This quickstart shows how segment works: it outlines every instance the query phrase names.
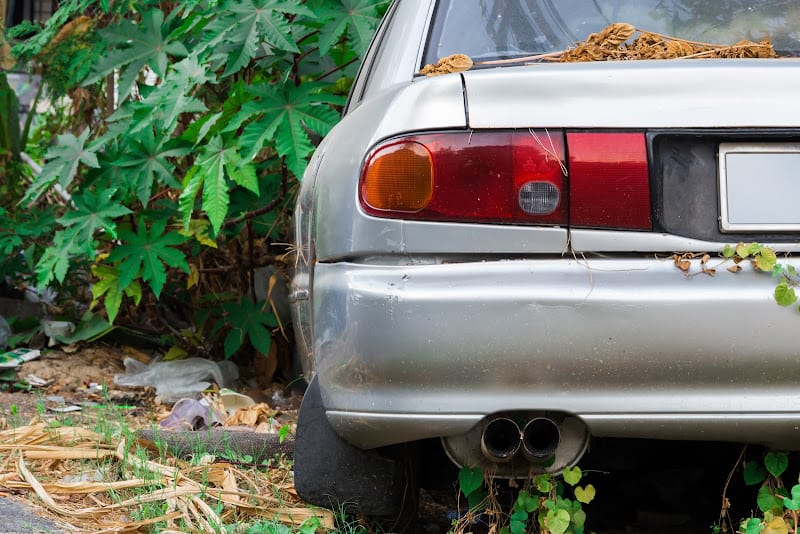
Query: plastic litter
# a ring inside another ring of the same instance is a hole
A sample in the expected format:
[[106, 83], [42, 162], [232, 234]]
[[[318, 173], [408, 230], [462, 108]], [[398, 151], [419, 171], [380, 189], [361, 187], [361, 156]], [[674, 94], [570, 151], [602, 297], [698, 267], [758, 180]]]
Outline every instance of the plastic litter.
[[28, 361], [38, 358], [41, 354], [39, 350], [24, 348], [17, 349], [0, 353], [0, 369], [9, 368], [16, 368]]
[[212, 426], [219, 426], [225, 421], [226, 415], [217, 407], [204, 398], [198, 399], [184, 398], [176, 402], [170, 414], [158, 424], [161, 428], [171, 430], [196, 430]]
[[115, 384], [120, 386], [139, 387], [149, 386], [155, 388], [156, 394], [163, 402], [174, 402], [184, 398], [195, 398], [212, 384], [208, 380], [213, 380], [221, 389], [230, 385], [238, 378], [238, 369], [234, 363], [229, 361], [216, 362], [201, 358], [192, 358], [181, 360], [166, 361], [156, 360], [148, 364], [140, 362], [135, 359], [129, 357], [124, 359], [125, 373], [115, 375], [114, 380]]
[[41, 324], [43, 328], [43, 332], [48, 338], [48, 346], [50, 347], [55, 346], [58, 342], [58, 338], [66, 338], [73, 334], [75, 330], [75, 325], [68, 321], [42, 320]]
[[256, 404], [252, 398], [246, 395], [225, 388], [220, 390], [219, 395], [223, 406], [228, 415], [233, 415], [239, 408], [248, 408]]
[[30, 386], [35, 387], [46, 387], [54, 381], [52, 380], [46, 380], [41, 378], [34, 374], [27, 374], [25, 379]]

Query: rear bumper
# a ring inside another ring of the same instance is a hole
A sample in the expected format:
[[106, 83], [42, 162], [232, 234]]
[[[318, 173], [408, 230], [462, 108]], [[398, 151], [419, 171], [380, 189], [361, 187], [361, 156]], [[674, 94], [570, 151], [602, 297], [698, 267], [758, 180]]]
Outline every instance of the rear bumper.
[[337, 263], [316, 265], [313, 284], [314, 352], [323, 401], [331, 424], [342, 437], [363, 448], [466, 432], [486, 415], [511, 410], [553, 410], [581, 416], [594, 435], [605, 436], [748, 441], [783, 444], [800, 442], [800, 345], [793, 334], [800, 328], [800, 316], [793, 310], [778, 307], [771, 295], [776, 281], [767, 274], [746, 270], [735, 275], [720, 267], [714, 277], [703, 274], [687, 277], [667, 259], [544, 259], [401, 266]]

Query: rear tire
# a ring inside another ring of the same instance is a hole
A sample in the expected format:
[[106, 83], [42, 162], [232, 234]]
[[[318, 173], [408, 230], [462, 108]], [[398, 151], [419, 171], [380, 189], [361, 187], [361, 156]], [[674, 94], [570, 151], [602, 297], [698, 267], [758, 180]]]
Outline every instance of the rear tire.
[[294, 470], [295, 486], [299, 495], [310, 504], [363, 516], [378, 523], [385, 532], [412, 532], [416, 521], [419, 489], [416, 465], [416, 448], [411, 444], [388, 448], [382, 451], [374, 450], [361, 450], [342, 439], [329, 424], [322, 401], [319, 385], [315, 376], [306, 392], [299, 412], [294, 454]]

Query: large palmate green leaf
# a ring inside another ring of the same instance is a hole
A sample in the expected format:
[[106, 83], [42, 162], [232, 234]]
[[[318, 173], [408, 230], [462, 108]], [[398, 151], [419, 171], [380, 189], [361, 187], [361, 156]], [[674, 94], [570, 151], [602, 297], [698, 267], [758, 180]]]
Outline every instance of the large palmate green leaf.
[[72, 198], [76, 209], [68, 212], [58, 219], [58, 223], [62, 224], [66, 229], [65, 233], [80, 246], [88, 248], [89, 253], [93, 253], [95, 232], [102, 229], [112, 238], [117, 238], [115, 219], [133, 212], [118, 202], [112, 200], [116, 192], [116, 189], [104, 189], [97, 193], [87, 189]]
[[189, 152], [191, 148], [169, 141], [169, 138], [155, 136], [152, 128], [147, 128], [132, 136], [123, 155], [114, 161], [113, 165], [125, 168], [124, 181], [129, 191], [135, 192], [142, 205], [146, 207], [153, 192], [153, 183], [176, 188], [180, 187], [179, 181], [174, 177], [175, 165], [169, 158], [173, 158], [185, 155]]
[[215, 233], [218, 232], [228, 212], [230, 186], [228, 180], [259, 195], [259, 189], [255, 169], [251, 163], [242, 161], [235, 144], [224, 144], [221, 137], [217, 136], [210, 140], [196, 160], [196, 164], [190, 171], [184, 181], [184, 190], [179, 199], [179, 207], [183, 215], [184, 223], [188, 224], [194, 205], [194, 200], [202, 186], [202, 209], [207, 213]]
[[373, 0], [317, 0], [313, 2], [315, 12], [322, 23], [319, 39], [319, 49], [321, 54], [326, 54], [342, 35], [346, 35], [349, 44], [355, 54], [362, 56], [366, 51], [370, 41], [380, 20], [379, 6], [388, 2], [377, 2]]
[[171, 231], [165, 233], [166, 220], [162, 219], [152, 223], [150, 229], [146, 228], [145, 220], [139, 219], [139, 233], [128, 230], [121, 230], [119, 234], [120, 240], [124, 243], [113, 249], [107, 260], [113, 262], [120, 261], [119, 270], [119, 288], [127, 288], [129, 284], [141, 274], [142, 279], [149, 284], [154, 293], [158, 298], [166, 281], [166, 266], [179, 268], [188, 274], [189, 268], [184, 255], [180, 250], [173, 247], [184, 242], [186, 238], [175, 232]]
[[249, 339], [254, 348], [263, 354], [269, 354], [271, 343], [271, 334], [269, 328], [274, 328], [278, 326], [278, 321], [266, 301], [256, 304], [244, 297], [241, 302], [224, 304], [223, 308], [228, 315], [226, 322], [232, 326], [224, 342], [225, 357], [229, 357], [241, 347], [245, 339]]
[[96, 65], [84, 84], [93, 83], [115, 70], [121, 70], [118, 89], [120, 98], [123, 99], [127, 97], [138, 75], [146, 65], [159, 76], [165, 76], [168, 62], [168, 55], [177, 56], [185, 56], [189, 52], [180, 41], [170, 41], [165, 38], [165, 27], [163, 29], [164, 13], [157, 9], [153, 9], [143, 15], [141, 23], [137, 25], [127, 19], [121, 19], [118, 24], [113, 25], [101, 31], [102, 38], [106, 40], [112, 48]]
[[268, 47], [291, 52], [299, 52], [291, 33], [291, 25], [286, 15], [304, 15], [313, 18], [313, 13], [305, 7], [300, 0], [228, 0], [219, 7], [219, 15], [205, 30], [206, 38], [201, 42], [200, 50], [213, 49], [216, 55], [224, 55], [226, 62], [223, 78], [238, 71], [245, 66], [257, 55], [259, 47], [263, 45]]
[[83, 254], [81, 244], [75, 241], [75, 233], [70, 233], [63, 231], [59, 231], [55, 233], [52, 246], [47, 247], [36, 265], [36, 269], [37, 282], [40, 287], [44, 287], [54, 280], [58, 281], [59, 283], [63, 282], [70, 267], [71, 256]]
[[305, 129], [313, 131], [323, 136], [327, 134], [339, 119], [339, 115], [329, 104], [344, 104], [344, 99], [339, 96], [322, 93], [323, 84], [309, 82], [296, 87], [288, 82], [278, 86], [265, 84], [252, 87], [249, 91], [259, 99], [245, 104], [240, 112], [231, 122], [230, 128], [235, 128], [245, 120], [255, 115], [256, 119], [245, 127], [239, 143], [248, 150], [243, 154], [246, 159], [253, 159], [265, 145], [273, 142], [278, 154], [285, 157], [287, 166], [297, 177], [302, 176], [309, 154], [315, 149]]
[[63, 134], [58, 136], [56, 145], [49, 148], [45, 157], [47, 161], [40, 174], [31, 185], [26, 192], [23, 203], [34, 201], [51, 188], [57, 182], [64, 190], [70, 185], [81, 163], [97, 169], [99, 165], [95, 151], [85, 147], [86, 141], [91, 131], [87, 128], [78, 138], [72, 134]]
[[104, 298], [104, 304], [108, 317], [108, 322], [113, 323], [118, 313], [122, 302], [123, 294], [127, 295], [133, 299], [134, 303], [138, 305], [141, 300], [142, 294], [142, 289], [138, 282], [134, 281], [130, 282], [127, 287], [121, 287], [119, 279], [119, 268], [112, 266], [99, 264], [92, 266], [91, 271], [98, 279], [92, 286], [93, 306], [102, 298]]

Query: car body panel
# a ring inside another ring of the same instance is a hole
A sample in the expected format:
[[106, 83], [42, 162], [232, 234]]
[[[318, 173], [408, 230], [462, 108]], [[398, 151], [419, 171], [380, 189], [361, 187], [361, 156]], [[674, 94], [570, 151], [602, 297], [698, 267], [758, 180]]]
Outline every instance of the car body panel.
[[800, 101], [794, 96], [800, 88], [800, 60], [784, 59], [702, 60], [660, 60], [549, 64], [476, 70], [463, 73], [469, 105], [469, 127], [474, 128], [591, 128], [800, 127]]
[[[547, 259], [384, 266], [342, 263], [317, 265], [314, 286], [314, 321], [317, 374], [332, 424], [347, 440], [364, 447], [467, 431], [483, 415], [533, 407], [581, 416], [595, 435], [617, 435], [614, 425], [628, 417], [645, 423], [628, 425], [622, 433], [639, 437], [655, 434], [697, 439], [731, 438], [756, 441], [773, 439], [743, 422], [719, 435], [704, 427], [678, 424], [685, 416], [724, 420], [745, 412], [800, 423], [800, 368], [797, 364], [800, 348], [788, 333], [797, 327], [797, 311], [777, 306], [771, 297], [772, 277], [749, 269], [735, 274], [720, 268], [715, 276], [700, 273], [690, 277], [675, 267], [671, 259]], [[408, 429], [417, 416], [431, 423]], [[394, 414], [401, 429], [391, 430]]]

